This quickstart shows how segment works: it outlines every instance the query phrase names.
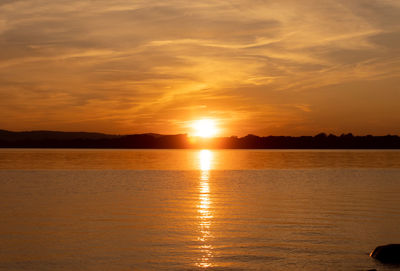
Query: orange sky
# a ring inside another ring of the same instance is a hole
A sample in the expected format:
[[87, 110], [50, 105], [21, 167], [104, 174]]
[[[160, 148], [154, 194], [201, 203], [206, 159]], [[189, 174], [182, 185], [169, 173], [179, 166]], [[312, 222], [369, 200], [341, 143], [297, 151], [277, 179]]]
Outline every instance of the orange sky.
[[261, 135], [312, 135], [320, 132], [366, 134], [400, 134], [400, 2], [396, 0], [304, 0], [257, 1], [234, 0], [228, 1], [132, 0], [67, 0], [0, 0], [0, 129], [17, 130], [35, 130], [92, 131], [123, 134], [152, 132], [170, 134], [190, 132], [191, 120], [206, 118], [217, 119], [221, 136], [244, 135], [250, 133]]

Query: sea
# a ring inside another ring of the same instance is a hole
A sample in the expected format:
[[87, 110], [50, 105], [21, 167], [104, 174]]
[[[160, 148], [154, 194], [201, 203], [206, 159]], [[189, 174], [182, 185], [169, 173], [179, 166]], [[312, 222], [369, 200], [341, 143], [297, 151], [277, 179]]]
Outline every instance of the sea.
[[400, 242], [400, 150], [141, 150], [63, 149], [0, 149], [0, 270], [229, 270], [397, 270], [400, 266], [381, 264], [368, 255], [376, 246]]

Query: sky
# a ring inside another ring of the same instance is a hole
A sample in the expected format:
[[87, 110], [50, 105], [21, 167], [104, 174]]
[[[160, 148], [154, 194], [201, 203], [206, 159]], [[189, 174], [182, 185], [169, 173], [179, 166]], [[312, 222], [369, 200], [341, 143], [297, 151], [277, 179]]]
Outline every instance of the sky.
[[400, 1], [396, 0], [229, 0], [198, 1], [176, 0], [155, 1], [151, 0], [0, 0], [0, 129], [19, 131], [35, 130], [85, 131], [121, 134], [149, 132], [167, 134], [188, 133], [193, 121], [204, 118], [215, 119], [221, 136], [254, 134], [259, 135], [314, 135], [321, 132], [338, 134], [350, 132], [359, 135], [400, 134]]

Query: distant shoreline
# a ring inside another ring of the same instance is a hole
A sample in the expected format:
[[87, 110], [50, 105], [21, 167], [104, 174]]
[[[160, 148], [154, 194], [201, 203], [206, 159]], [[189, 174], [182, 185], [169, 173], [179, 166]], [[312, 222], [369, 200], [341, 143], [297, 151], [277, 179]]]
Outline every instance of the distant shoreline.
[[299, 150], [310, 149], [344, 150], [351, 149], [357, 150], [366, 149], [400, 149], [400, 137], [397, 135], [375, 136], [370, 135], [364, 136], [355, 136], [351, 134], [343, 134], [339, 136], [329, 134], [321, 133], [315, 136], [301, 136], [297, 137], [285, 136], [270, 136], [262, 137], [254, 135], [249, 135], [242, 137], [235, 136], [210, 138], [190, 137], [186, 134], [170, 135], [153, 134], [113, 135], [97, 133], [73, 132], [41, 131], [15, 132], [0, 129], [0, 148], [38, 148], [53, 149], [57, 148], [64, 149], [202, 149], [206, 148], [211, 149], [299, 149]]
[[300, 151], [305, 150], [305, 151], [309, 150], [322, 151], [379, 151], [396, 151], [400, 150], [400, 148], [206, 148], [208, 147], [200, 148], [116, 148], [86, 147], [0, 147], [0, 150], [21, 150], [26, 149], [35, 150], [156, 150], [205, 150], [203, 149], [212, 150], [263, 150], [280, 151], [291, 150], [296, 151], [296, 150]]

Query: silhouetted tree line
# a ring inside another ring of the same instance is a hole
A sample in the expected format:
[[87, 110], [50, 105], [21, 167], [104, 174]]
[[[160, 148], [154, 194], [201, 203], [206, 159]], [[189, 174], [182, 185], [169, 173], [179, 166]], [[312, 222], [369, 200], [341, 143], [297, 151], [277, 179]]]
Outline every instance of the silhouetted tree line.
[[284, 136], [273, 136], [261, 137], [253, 135], [248, 135], [241, 138], [233, 137], [221, 139], [219, 146], [223, 148], [256, 149], [400, 149], [400, 137], [395, 135], [379, 136], [374, 136], [370, 135], [364, 136], [353, 136], [351, 133], [338, 136], [330, 134], [321, 133], [315, 136], [302, 136], [298, 137]]
[[197, 148], [215, 148], [238, 149], [400, 149], [400, 137], [396, 135], [378, 136], [366, 135], [368, 136], [355, 136], [351, 134], [343, 134], [339, 136], [329, 134], [321, 133], [315, 136], [302, 136], [298, 137], [284, 136], [274, 136], [260, 137], [251, 134], [241, 138], [233, 136], [208, 139], [200, 138], [191, 138], [184, 134], [176, 135], [143, 134], [129, 135], [109, 135], [97, 133], [77, 133], [45, 131], [19, 132], [13, 132], [0, 130], [0, 148], [115, 148], [174, 149]]

